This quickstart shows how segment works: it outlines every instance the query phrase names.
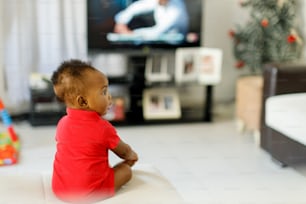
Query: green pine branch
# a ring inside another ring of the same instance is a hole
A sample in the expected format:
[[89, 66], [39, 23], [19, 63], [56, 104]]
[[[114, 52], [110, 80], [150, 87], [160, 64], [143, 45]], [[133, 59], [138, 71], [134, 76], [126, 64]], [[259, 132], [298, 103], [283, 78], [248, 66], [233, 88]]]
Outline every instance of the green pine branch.
[[233, 41], [233, 53], [238, 62], [239, 62], [237, 66], [241, 67], [245, 65], [251, 69], [251, 71], [255, 72], [262, 69], [262, 64], [269, 62], [284, 62], [296, 60], [300, 58], [303, 45], [303, 43], [298, 30], [295, 25], [296, 15], [295, 17], [296, 9], [296, 4], [295, 0], [249, 0], [242, 2], [241, 7], [251, 7], [250, 14], [250, 21], [244, 25], [237, 25], [235, 30], [231, 34]]

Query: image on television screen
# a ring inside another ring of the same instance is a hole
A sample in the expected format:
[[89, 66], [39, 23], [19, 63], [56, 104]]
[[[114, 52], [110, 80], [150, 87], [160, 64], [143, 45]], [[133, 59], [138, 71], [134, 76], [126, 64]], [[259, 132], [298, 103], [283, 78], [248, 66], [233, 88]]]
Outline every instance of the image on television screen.
[[87, 0], [87, 37], [89, 49], [102, 49], [106, 50], [110, 49], [135, 48], [149, 47], [156, 48], [166, 48], [189, 47], [200, 46], [202, 21], [202, 0]]

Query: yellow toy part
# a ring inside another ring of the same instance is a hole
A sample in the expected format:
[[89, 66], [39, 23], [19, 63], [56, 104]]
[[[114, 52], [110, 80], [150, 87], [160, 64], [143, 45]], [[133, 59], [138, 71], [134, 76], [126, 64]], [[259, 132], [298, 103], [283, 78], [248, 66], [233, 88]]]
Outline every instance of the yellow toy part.
[[20, 145], [19, 140], [13, 128], [12, 121], [8, 112], [5, 110], [4, 105], [1, 99], [0, 100], [0, 113], [2, 120], [3, 123], [7, 130], [6, 132], [0, 133], [0, 166], [7, 165], [15, 164], [17, 161], [20, 148]]

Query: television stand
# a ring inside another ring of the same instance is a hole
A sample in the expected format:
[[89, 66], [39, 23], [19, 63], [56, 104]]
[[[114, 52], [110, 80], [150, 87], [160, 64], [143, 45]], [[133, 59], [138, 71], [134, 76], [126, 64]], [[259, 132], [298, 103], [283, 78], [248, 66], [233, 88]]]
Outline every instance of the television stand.
[[[145, 76], [146, 62], [148, 55], [141, 54], [139, 55], [135, 53], [128, 55], [128, 72], [126, 75], [118, 77], [109, 77], [110, 88], [113, 85], [122, 86], [126, 88], [129, 101], [129, 105], [124, 112], [124, 120], [111, 120], [109, 121], [115, 125], [143, 125], [187, 123], [196, 122], [213, 122], [213, 85], [203, 86], [203, 94], [205, 97], [198, 106], [181, 107], [181, 117], [177, 119], [159, 119], [149, 120], [144, 118], [143, 109], [143, 91], [148, 88], [160, 87], [161, 89], [169, 87], [179, 89], [180, 85], [175, 84], [173, 79], [172, 81], [165, 83], [156, 83], [148, 85], [146, 82]], [[47, 125], [56, 125], [58, 121], [65, 113], [65, 108], [63, 105], [56, 101], [52, 87], [49, 87], [45, 90], [39, 90], [31, 89], [31, 107], [29, 117], [30, 124], [34, 126]], [[165, 52], [162, 56], [170, 54]], [[114, 96], [118, 93], [110, 93]], [[202, 90], [202, 86], [201, 84], [200, 90]], [[189, 93], [187, 89], [185, 93]], [[188, 87], [188, 84], [184, 85]]]
[[[156, 83], [148, 85], [145, 78], [146, 61], [149, 56], [145, 55], [128, 55], [128, 72], [127, 76], [133, 76], [125, 80], [121, 78], [121, 79], [109, 77], [109, 81], [110, 85], [120, 85], [129, 87], [130, 106], [126, 113], [126, 117], [124, 121], [110, 121], [114, 124], [119, 125], [128, 125], [151, 124], [165, 124], [178, 123], [203, 122], [213, 122], [213, 85], [207, 85], [203, 87], [204, 95], [203, 103], [201, 108], [181, 108], [182, 117], [178, 119], [145, 119], [143, 115], [143, 91], [148, 88], [161, 87], [159, 88], [168, 87], [179, 88], [180, 85], [176, 85], [174, 81], [167, 83]], [[197, 112], [197, 116], [195, 117], [190, 116], [189, 112]]]

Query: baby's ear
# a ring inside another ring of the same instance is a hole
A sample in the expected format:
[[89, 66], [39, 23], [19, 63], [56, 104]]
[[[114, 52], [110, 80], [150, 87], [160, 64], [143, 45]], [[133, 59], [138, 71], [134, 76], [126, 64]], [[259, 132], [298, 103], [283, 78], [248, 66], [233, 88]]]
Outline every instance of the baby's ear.
[[79, 107], [84, 108], [88, 106], [88, 104], [86, 98], [82, 97], [84, 96], [78, 95], [77, 98], [77, 102], [79, 106]]

